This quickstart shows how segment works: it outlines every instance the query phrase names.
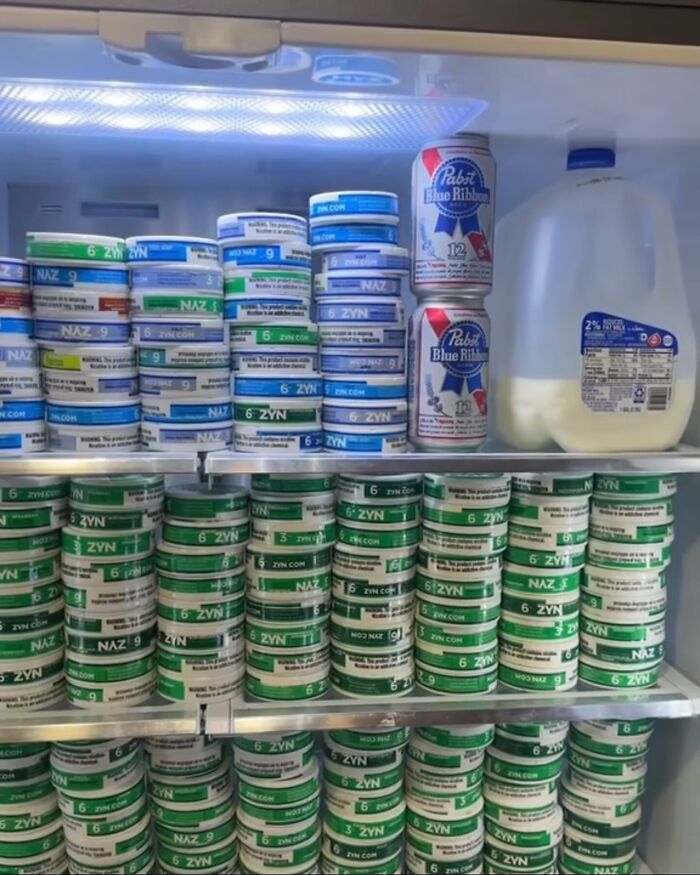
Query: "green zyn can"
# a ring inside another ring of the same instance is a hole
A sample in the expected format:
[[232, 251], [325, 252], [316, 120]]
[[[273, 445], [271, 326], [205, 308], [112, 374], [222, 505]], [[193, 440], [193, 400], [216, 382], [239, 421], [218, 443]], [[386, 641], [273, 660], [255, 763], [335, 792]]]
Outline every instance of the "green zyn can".
[[160, 475], [121, 475], [105, 477], [84, 477], [72, 478], [70, 484], [70, 502], [72, 507], [100, 508], [107, 510], [125, 510], [143, 508], [157, 508], [161, 506], [164, 494], [164, 477]]

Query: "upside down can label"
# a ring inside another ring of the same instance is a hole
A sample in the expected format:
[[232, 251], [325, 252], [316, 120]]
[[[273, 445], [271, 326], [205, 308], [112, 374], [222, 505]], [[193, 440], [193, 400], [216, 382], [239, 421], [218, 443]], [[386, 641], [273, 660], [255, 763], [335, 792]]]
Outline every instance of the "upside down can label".
[[409, 436], [416, 448], [430, 450], [465, 450], [477, 448], [486, 438], [488, 370], [490, 326], [489, 317], [478, 301], [454, 302], [437, 299], [419, 303], [412, 317], [409, 328]]
[[428, 144], [421, 149], [414, 163], [412, 184], [413, 206], [413, 239], [412, 286], [415, 293], [466, 291], [476, 295], [489, 293], [492, 284], [495, 183], [495, 162], [489, 150], [487, 137], [478, 135], [460, 135]]

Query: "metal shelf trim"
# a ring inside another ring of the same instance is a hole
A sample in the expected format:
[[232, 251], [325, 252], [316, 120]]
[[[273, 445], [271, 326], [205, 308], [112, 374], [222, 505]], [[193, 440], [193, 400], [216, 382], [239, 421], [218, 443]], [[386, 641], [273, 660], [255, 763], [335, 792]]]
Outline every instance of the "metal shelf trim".
[[199, 466], [199, 459], [197, 453], [161, 453], [149, 452], [117, 453], [106, 455], [75, 455], [49, 452], [12, 456], [0, 456], [0, 476], [29, 475], [98, 475], [144, 473], [185, 474], [197, 473]]
[[460, 700], [428, 695], [413, 695], [398, 699], [385, 698], [374, 701], [334, 698], [292, 703], [234, 701], [207, 705], [203, 713], [198, 705], [175, 705], [158, 700], [138, 707], [119, 708], [99, 713], [63, 705], [47, 710], [15, 714], [0, 714], [0, 743], [50, 741], [93, 740], [105, 738], [208, 734], [218, 736], [306, 730], [324, 730], [346, 728], [390, 728], [400, 726], [471, 724], [502, 722], [540, 722], [551, 720], [662, 718], [684, 718], [700, 715], [700, 688], [671, 666], [665, 664], [660, 684], [652, 690], [589, 690], [534, 695], [518, 692], [499, 692], [491, 696]]
[[117, 708], [101, 713], [67, 707], [7, 715], [0, 713], [0, 742], [53, 742], [113, 738], [182, 735], [198, 735], [203, 731], [199, 706], [177, 706], [153, 704], [136, 707]]
[[232, 735], [309, 730], [388, 728], [407, 726], [490, 723], [499, 722], [542, 722], [554, 720], [665, 718], [684, 718], [700, 715], [700, 689], [671, 666], [665, 664], [659, 686], [649, 690], [586, 690], [540, 694], [508, 691], [469, 700], [427, 695], [412, 695], [401, 698], [382, 698], [375, 701], [335, 698], [292, 703], [254, 702], [236, 701], [207, 706], [205, 713], [205, 733], [212, 735]]
[[393, 455], [381, 455], [365, 453], [311, 454], [250, 454], [230, 452], [211, 452], [205, 458], [205, 473], [210, 475], [266, 473], [336, 473], [385, 474], [418, 473], [489, 472], [625, 471], [666, 471], [674, 473], [700, 472], [700, 447], [680, 445], [673, 450], [665, 452], [614, 453], [579, 453], [549, 452], [527, 453], [497, 449], [476, 453], [409, 453]]

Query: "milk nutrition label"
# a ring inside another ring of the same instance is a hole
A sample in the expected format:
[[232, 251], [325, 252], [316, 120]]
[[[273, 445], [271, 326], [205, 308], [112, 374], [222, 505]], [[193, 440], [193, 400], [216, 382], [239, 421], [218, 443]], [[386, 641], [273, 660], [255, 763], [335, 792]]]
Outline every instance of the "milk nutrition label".
[[582, 324], [581, 345], [582, 365], [581, 382], [582, 402], [594, 412], [621, 413], [641, 413], [647, 411], [665, 411], [671, 402], [674, 380], [674, 367], [679, 345], [676, 336], [663, 329], [600, 312], [592, 312], [585, 315]]

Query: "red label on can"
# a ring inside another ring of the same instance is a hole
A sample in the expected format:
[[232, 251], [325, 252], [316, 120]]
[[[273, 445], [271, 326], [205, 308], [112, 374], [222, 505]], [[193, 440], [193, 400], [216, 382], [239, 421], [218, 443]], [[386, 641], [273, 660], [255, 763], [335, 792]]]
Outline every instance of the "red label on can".
[[31, 310], [32, 304], [31, 294], [27, 291], [0, 289], [0, 309], [5, 310], [9, 310], [24, 311]]
[[99, 311], [117, 313], [123, 315], [127, 315], [128, 311], [128, 299], [124, 297], [101, 297], [99, 300]]

